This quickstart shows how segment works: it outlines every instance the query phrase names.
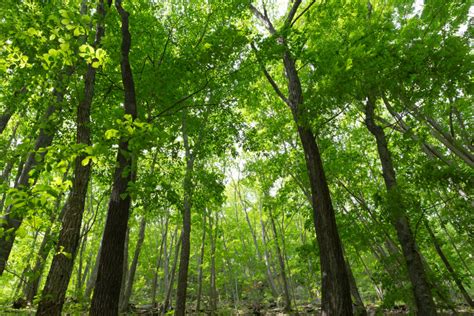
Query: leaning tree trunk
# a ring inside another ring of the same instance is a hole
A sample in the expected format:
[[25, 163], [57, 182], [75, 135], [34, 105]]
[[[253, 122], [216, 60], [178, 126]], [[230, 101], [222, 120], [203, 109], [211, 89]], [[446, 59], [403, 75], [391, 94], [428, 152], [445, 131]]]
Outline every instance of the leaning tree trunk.
[[431, 292], [431, 288], [428, 281], [420, 254], [418, 251], [415, 239], [411, 230], [408, 218], [405, 212], [401, 193], [398, 190], [395, 170], [392, 161], [385, 134], [382, 128], [376, 124], [374, 119], [375, 101], [370, 95], [365, 105], [366, 118], [365, 122], [368, 129], [374, 136], [376, 140], [378, 153], [382, 166], [382, 171], [385, 184], [389, 199], [389, 210], [402, 250], [406, 263], [409, 276], [412, 284], [416, 307], [418, 315], [437, 315], [436, 309]]
[[[75, 160], [75, 174], [72, 188], [67, 201], [64, 207], [64, 215], [62, 218], [62, 226], [56, 248], [56, 255], [54, 256], [38, 308], [37, 315], [60, 315], [62, 310], [68, 285], [71, 277], [80, 237], [81, 226], [91, 169], [91, 163], [83, 164], [83, 160], [87, 157], [87, 153], [80, 153]], [[96, 68], [89, 64], [85, 78], [84, 95], [77, 109], [77, 134], [76, 143], [85, 146], [91, 146], [90, 115], [93, 98], [96, 72]], [[99, 18], [96, 29], [96, 36], [93, 47], [97, 48], [104, 33], [103, 19], [105, 18], [105, 11], [104, 2], [100, 1], [97, 8]]]
[[458, 288], [465, 300], [469, 305], [470, 307], [474, 308], [474, 303], [468, 292], [466, 290], [461, 280], [456, 273], [453, 268], [449, 261], [442, 250], [441, 246], [428, 223], [427, 220], [424, 220], [424, 225], [427, 230], [434, 245], [437, 253], [443, 262], [445, 266]]
[[[127, 137], [120, 140], [117, 156], [117, 166], [115, 170], [111, 196], [109, 202], [106, 224], [104, 231], [97, 279], [89, 315], [117, 315], [122, 277], [122, 271], [124, 256], [123, 252], [130, 210], [131, 198], [127, 191], [129, 183], [133, 181], [132, 176], [134, 165], [131, 157], [132, 155]], [[125, 97], [124, 102], [125, 114], [131, 116], [132, 120], [136, 120], [137, 112], [135, 90], [132, 72], [129, 60], [129, 54], [131, 43], [131, 36], [129, 30], [129, 13], [123, 9], [121, 0], [116, 0], [115, 5], [120, 16], [122, 37], [121, 52], [121, 71]]]

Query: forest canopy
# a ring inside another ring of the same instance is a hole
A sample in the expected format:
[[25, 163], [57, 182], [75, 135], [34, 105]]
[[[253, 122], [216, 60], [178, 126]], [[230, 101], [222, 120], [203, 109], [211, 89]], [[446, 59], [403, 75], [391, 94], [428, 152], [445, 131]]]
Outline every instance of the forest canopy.
[[95, 315], [278, 314], [361, 315], [391, 313], [427, 315], [474, 312], [474, 226], [474, 180], [473, 33], [474, 5], [464, 0], [2, 0], [0, 10], [0, 313], [17, 310], [43, 316], [71, 313]]

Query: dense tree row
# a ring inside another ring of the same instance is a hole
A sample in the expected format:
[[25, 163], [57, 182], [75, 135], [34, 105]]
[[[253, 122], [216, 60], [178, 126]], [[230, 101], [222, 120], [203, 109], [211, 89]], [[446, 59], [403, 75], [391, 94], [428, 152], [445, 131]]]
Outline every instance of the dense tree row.
[[197, 312], [311, 311], [320, 307], [324, 315], [366, 315], [369, 308], [392, 308], [402, 304], [419, 315], [435, 315], [442, 310], [474, 309], [472, 297], [474, 188], [472, 6], [465, 0], [281, 1], [186, 1], [114, 0], [28, 1], [4, 0], [0, 6], [0, 85], [0, 194], [0, 305], [35, 308], [37, 315], [59, 315], [65, 310], [87, 312], [92, 315], [115, 315], [140, 308], [149, 312], [183, 314]]

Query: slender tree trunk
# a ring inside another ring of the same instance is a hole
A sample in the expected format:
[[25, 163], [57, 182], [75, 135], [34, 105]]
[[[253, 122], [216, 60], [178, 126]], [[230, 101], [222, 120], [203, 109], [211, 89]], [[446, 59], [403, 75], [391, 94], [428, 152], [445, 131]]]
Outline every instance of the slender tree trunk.
[[441, 246], [428, 223], [425, 219], [424, 221], [424, 225], [427, 230], [434, 245], [437, 253], [443, 262], [445, 266], [461, 293], [467, 303], [474, 309], [474, 303], [468, 292], [467, 292], [458, 276], [451, 265], [449, 261], [442, 250]]
[[405, 212], [402, 200], [403, 197], [397, 189], [397, 185], [396, 176], [384, 131], [380, 126], [376, 125], [374, 118], [375, 101], [369, 96], [366, 106], [366, 126], [376, 139], [377, 148], [382, 166], [382, 170], [386, 188], [389, 195], [390, 210], [389, 211], [393, 221], [397, 235], [401, 245], [413, 289], [417, 311], [421, 315], [437, 315], [436, 309], [431, 292], [431, 288], [424, 270], [423, 263], [420, 255]]
[[[47, 108], [47, 109], [42, 121], [46, 123], [47, 127], [41, 128], [35, 143], [34, 150], [30, 152], [26, 161], [24, 164], [20, 164], [19, 169], [18, 179], [15, 184], [15, 188], [19, 189], [28, 187], [29, 185], [30, 173], [37, 164], [36, 153], [41, 149], [47, 148], [51, 145], [54, 135], [54, 128], [48, 125], [52, 124], [52, 120], [53, 113], [57, 110], [58, 106], [52, 105]], [[22, 223], [23, 217], [20, 211], [12, 215], [12, 205], [9, 205], [5, 212], [6, 215], [2, 217], [0, 229], [2, 227], [4, 232], [8, 231], [8, 233], [4, 233], [0, 238], [0, 276], [2, 275], [7, 263], [15, 238], [15, 233]], [[56, 103], [61, 103], [63, 98], [63, 93], [57, 93]], [[46, 152], [42, 152], [40, 155], [42, 160]]]
[[99, 265], [101, 253], [102, 244], [100, 244], [96, 257], [94, 264], [94, 268], [93, 268], [90, 276], [87, 282], [86, 287], [84, 294], [84, 299], [88, 301], [89, 300], [90, 300], [91, 295], [96, 283]]
[[198, 264], [198, 284], [197, 301], [196, 312], [200, 314], [201, 300], [202, 290], [203, 268], [203, 263], [205, 251], [206, 229], [206, 216], [204, 213], [203, 218], [203, 222], [202, 229], [203, 229], [201, 245], [200, 254]]
[[181, 246], [182, 245], [182, 241], [181, 241], [183, 234], [183, 232], [181, 232], [176, 244], [174, 257], [171, 274], [170, 276], [168, 286], [167, 284], [166, 297], [163, 306], [162, 310], [164, 314], [167, 312], [170, 302], [171, 297], [171, 293], [173, 289], [174, 280], [176, 272], [177, 264]]
[[167, 258], [166, 259], [166, 254], [164, 254], [164, 248], [167, 236], [167, 232], [168, 228], [169, 218], [167, 217], [165, 221], [164, 230], [163, 228], [161, 241], [159, 249], [159, 253], [157, 257], [153, 279], [152, 284], [151, 294], [152, 298], [152, 303], [154, 307], [156, 304], [156, 295], [158, 283], [158, 272], [161, 266], [162, 257], [164, 256], [164, 260], [162, 261], [166, 262]]
[[215, 314], [217, 310], [217, 300], [216, 277], [216, 265], [215, 261], [216, 251], [216, 246], [218, 230], [218, 218], [216, 214], [215, 219], [216, 220], [212, 220], [212, 213], [210, 216], [211, 223], [210, 221], [210, 228], [211, 234], [210, 238], [211, 242], [210, 259], [211, 259], [210, 272], [210, 309], [211, 315]]
[[41, 280], [41, 276], [43, 272], [45, 262], [50, 252], [53, 245], [53, 241], [51, 237], [51, 228], [49, 227], [46, 231], [39, 249], [36, 261], [34, 266], [30, 273], [31, 275], [25, 287], [25, 293], [26, 299], [28, 303], [32, 304], [34, 299], [37, 294]]
[[[131, 198], [127, 191], [128, 185], [134, 180], [132, 176], [134, 165], [128, 139], [123, 138], [120, 142], [117, 157], [117, 166], [115, 170], [112, 192], [110, 197], [106, 223], [103, 236], [100, 261], [96, 284], [89, 315], [117, 315], [122, 277], [122, 270], [124, 262], [124, 256], [123, 252], [130, 210]], [[131, 36], [129, 30], [129, 13], [122, 8], [122, 0], [116, 0], [115, 5], [120, 16], [121, 20], [122, 41], [121, 48], [121, 71], [125, 97], [124, 102], [125, 114], [130, 115], [133, 121], [137, 116], [137, 112], [134, 81], [129, 60], [129, 54], [131, 43]]]
[[291, 300], [290, 298], [288, 282], [286, 274], [285, 264], [278, 240], [278, 236], [275, 224], [272, 210], [269, 207], [269, 213], [270, 221], [275, 240], [275, 247], [277, 254], [279, 262], [280, 268], [280, 272], [282, 276], [285, 303], [284, 310], [285, 311], [287, 312], [291, 310]]
[[132, 292], [133, 284], [138, 263], [138, 261], [142, 246], [144, 241], [145, 235], [146, 223], [146, 219], [143, 215], [140, 223], [139, 234], [134, 253], [134, 257], [133, 257], [129, 272], [124, 294], [124, 298], [122, 302], [121, 308], [120, 308], [122, 312], [126, 312]]
[[275, 298], [278, 297], [278, 291], [273, 278], [273, 274], [271, 270], [271, 265], [268, 251], [266, 234], [265, 227], [262, 217], [261, 209], [261, 205], [260, 208], [260, 220], [262, 237], [263, 247], [264, 258], [265, 262], [266, 272], [272, 292], [272, 293]]

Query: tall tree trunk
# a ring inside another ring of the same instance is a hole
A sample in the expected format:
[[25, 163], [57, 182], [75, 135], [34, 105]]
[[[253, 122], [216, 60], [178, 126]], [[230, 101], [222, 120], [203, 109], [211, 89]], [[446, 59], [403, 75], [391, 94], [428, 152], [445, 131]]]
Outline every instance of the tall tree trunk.
[[[67, 201], [64, 207], [64, 215], [62, 219], [62, 226], [56, 248], [56, 255], [54, 256], [38, 308], [37, 315], [60, 315], [63, 307], [65, 296], [72, 272], [79, 242], [83, 215], [91, 169], [91, 163], [83, 164], [83, 160], [87, 157], [87, 153], [80, 153], [75, 160], [75, 167], [73, 185]], [[96, 70], [91, 63], [88, 67], [85, 77], [84, 95], [78, 106], [76, 119], [77, 127], [76, 143], [82, 145], [87, 146], [91, 146], [90, 116], [92, 101], [93, 101]], [[104, 30], [103, 21], [105, 17], [105, 9], [103, 0], [98, 3], [97, 10], [99, 17], [96, 28], [96, 36], [93, 46], [97, 49], [104, 34]]]
[[[47, 148], [51, 145], [54, 135], [54, 128], [51, 126], [53, 113], [59, 108], [55, 105], [51, 105], [47, 109], [42, 121], [48, 126], [45, 128], [41, 128], [35, 143], [34, 150], [30, 152], [26, 161], [23, 165], [20, 164], [19, 168], [18, 181], [15, 182], [15, 188], [18, 189], [29, 187], [30, 171], [38, 164], [38, 160], [36, 158], [37, 152], [41, 149]], [[19, 212], [14, 212], [17, 214], [11, 214], [13, 205], [9, 205], [6, 210], [4, 216], [1, 221], [1, 227], [4, 232], [8, 231], [8, 233], [4, 233], [0, 238], [0, 276], [2, 275], [7, 263], [15, 238], [15, 233], [22, 223], [23, 217]], [[56, 102], [61, 103], [63, 99], [63, 93], [56, 92]], [[45, 156], [45, 151], [40, 154], [41, 159]]]
[[[117, 315], [121, 283], [123, 278], [122, 272], [124, 257], [123, 252], [130, 210], [131, 198], [127, 191], [128, 185], [134, 180], [132, 176], [134, 165], [128, 139], [124, 138], [120, 141], [117, 156], [117, 166], [115, 170], [112, 191], [109, 203], [106, 223], [103, 236], [100, 261], [96, 284], [89, 315]], [[137, 112], [135, 90], [132, 72], [129, 60], [129, 54], [131, 43], [131, 36], [129, 30], [129, 13], [123, 9], [121, 0], [116, 0], [115, 5], [120, 16], [122, 37], [121, 52], [121, 71], [125, 97], [124, 102], [125, 114], [131, 116], [132, 120], [136, 120]]]
[[204, 213], [203, 217], [203, 221], [202, 230], [203, 230], [202, 237], [201, 245], [200, 254], [198, 262], [198, 287], [197, 298], [196, 313], [200, 313], [201, 301], [202, 290], [203, 268], [203, 263], [205, 251], [206, 231], [206, 216]]
[[142, 216], [140, 223], [139, 233], [138, 238], [135, 249], [134, 254], [130, 268], [124, 294], [124, 296], [120, 310], [124, 313], [127, 309], [132, 292], [133, 284], [136, 272], [139, 257], [144, 240], [145, 236], [146, 220], [145, 216]]
[[410, 227], [408, 218], [405, 212], [403, 202], [403, 195], [398, 191], [396, 176], [386, 138], [383, 129], [375, 123], [374, 117], [375, 101], [370, 95], [365, 105], [366, 118], [365, 122], [369, 130], [374, 136], [376, 140], [378, 153], [382, 166], [382, 171], [385, 184], [389, 197], [389, 210], [402, 250], [406, 263], [413, 290], [417, 312], [421, 315], [435, 315], [437, 314], [430, 287], [416, 243]]
[[461, 293], [467, 303], [474, 309], [474, 303], [468, 292], [467, 292], [462, 283], [462, 282], [454, 270], [449, 261], [442, 250], [441, 246], [428, 223], [425, 219], [424, 221], [424, 225], [427, 230], [434, 245], [437, 253], [443, 262], [445, 266]]
[[[286, 77], [288, 93], [287, 97], [282, 93], [277, 84], [266, 70], [261, 60], [258, 60], [267, 79], [283, 102], [287, 104], [291, 111], [303, 149], [311, 190], [313, 218], [320, 254], [322, 285], [322, 315], [352, 315], [352, 304], [348, 277], [334, 211], [320, 153], [309, 121], [307, 121], [306, 109], [304, 104], [302, 87], [295, 61], [283, 33], [278, 33], [266, 14], [263, 14], [250, 4], [250, 8], [254, 13], [266, 26], [269, 32], [276, 37], [283, 50], [282, 59]], [[284, 28], [291, 28], [292, 22], [302, 1], [294, 1], [284, 23]], [[253, 43], [252, 48], [257, 51]]]
[[175, 315], [184, 316], [186, 312], [186, 300], [187, 284], [190, 250], [191, 220], [192, 196], [193, 193], [192, 182], [194, 163], [194, 156], [191, 152], [188, 140], [186, 117], [185, 111], [183, 114], [182, 129], [183, 139], [185, 151], [186, 169], [183, 184], [184, 194], [183, 209], [182, 213], [183, 219], [182, 241], [179, 266], [178, 281], [177, 295]]

